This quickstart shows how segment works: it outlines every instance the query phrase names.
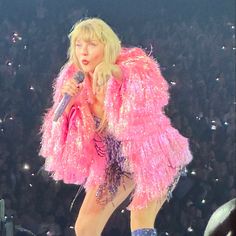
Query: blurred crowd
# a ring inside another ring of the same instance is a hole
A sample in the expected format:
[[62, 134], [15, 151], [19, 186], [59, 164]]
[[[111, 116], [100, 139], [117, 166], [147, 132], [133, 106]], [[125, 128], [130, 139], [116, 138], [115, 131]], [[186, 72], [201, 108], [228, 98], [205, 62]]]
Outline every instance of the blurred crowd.
[[[235, 171], [235, 79], [235, 27], [232, 16], [222, 11], [222, 15], [201, 15], [201, 5], [196, 12], [193, 8], [179, 9], [179, 15], [170, 14], [171, 6], [159, 4], [162, 7], [153, 7], [151, 16], [145, 20], [136, 21], [137, 15], [131, 13], [127, 16], [107, 14], [101, 11], [98, 15], [113, 26], [125, 46], [138, 46], [143, 48], [159, 61], [163, 74], [170, 86], [171, 100], [165, 111], [170, 118], [174, 127], [178, 129], [180, 133], [189, 138], [194, 159], [187, 169], [186, 177], [182, 177], [170, 201], [164, 205], [156, 220], [157, 229], [165, 235], [177, 236], [194, 235], [202, 235], [210, 216], [217, 207], [236, 196]], [[79, 187], [54, 181], [41, 170], [44, 160], [38, 156], [40, 137], [39, 131], [42, 121], [42, 115], [52, 103], [52, 82], [65, 62], [68, 45], [68, 33], [73, 24], [82, 17], [95, 15], [95, 7], [79, 4], [71, 0], [66, 3], [59, 1], [26, 1], [22, 4], [18, 1], [9, 2], [0, 0], [0, 149], [0, 199], [5, 198], [6, 216], [12, 220], [16, 226], [27, 229], [38, 235], [74, 235], [73, 230], [74, 223], [83, 199], [83, 193], [76, 201], [70, 212], [70, 205]], [[129, 235], [129, 214], [123, 203], [111, 218], [104, 231], [104, 236]], [[184, 15], [184, 10], [189, 12], [188, 16]]]

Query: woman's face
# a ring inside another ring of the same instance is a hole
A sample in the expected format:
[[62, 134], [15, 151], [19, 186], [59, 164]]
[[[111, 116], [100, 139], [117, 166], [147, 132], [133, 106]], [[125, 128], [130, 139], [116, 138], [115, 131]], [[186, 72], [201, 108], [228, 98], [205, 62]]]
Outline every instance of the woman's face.
[[78, 38], [76, 41], [75, 48], [76, 46], [76, 56], [82, 69], [85, 73], [93, 73], [97, 65], [101, 63], [103, 61], [104, 57], [104, 44], [102, 44], [99, 40], [95, 39], [92, 39], [87, 41]]

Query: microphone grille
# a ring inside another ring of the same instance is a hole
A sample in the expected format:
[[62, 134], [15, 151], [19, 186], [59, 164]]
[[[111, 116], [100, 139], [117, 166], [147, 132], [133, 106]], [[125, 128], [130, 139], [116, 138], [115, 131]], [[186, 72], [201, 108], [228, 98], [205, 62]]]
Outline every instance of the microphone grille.
[[85, 77], [83, 72], [80, 71], [78, 72], [74, 75], [74, 79], [79, 83], [82, 83], [84, 79], [84, 77]]

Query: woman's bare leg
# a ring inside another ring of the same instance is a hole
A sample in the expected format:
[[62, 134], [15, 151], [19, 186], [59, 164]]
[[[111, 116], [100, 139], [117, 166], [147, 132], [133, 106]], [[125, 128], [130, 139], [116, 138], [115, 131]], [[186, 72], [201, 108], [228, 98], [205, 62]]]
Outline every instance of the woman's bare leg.
[[[105, 205], [101, 205], [97, 202], [96, 195], [97, 187], [91, 189], [87, 191], [85, 198], [81, 207], [75, 224], [75, 228], [76, 236], [100, 236], [108, 220], [117, 207], [127, 198], [134, 188], [134, 184], [133, 180], [126, 177], [124, 177], [124, 183], [119, 188], [116, 196], [113, 201]], [[122, 186], [125, 185], [125, 189], [124, 186]]]
[[131, 220], [130, 224], [131, 228], [131, 232], [133, 232], [135, 230], [145, 228], [154, 228], [154, 225], [156, 217], [159, 211], [164, 203], [166, 199], [166, 196], [162, 197], [163, 198], [153, 200], [149, 202], [147, 207], [142, 209], [136, 210], [131, 210]]

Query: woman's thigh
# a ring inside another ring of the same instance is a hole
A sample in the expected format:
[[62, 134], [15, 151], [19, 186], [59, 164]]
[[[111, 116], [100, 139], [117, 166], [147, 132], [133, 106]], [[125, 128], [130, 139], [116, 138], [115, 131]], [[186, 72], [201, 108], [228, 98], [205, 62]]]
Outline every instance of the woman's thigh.
[[132, 179], [125, 177], [124, 178], [124, 183], [122, 183], [119, 187], [116, 195], [112, 202], [110, 202], [104, 205], [99, 204], [96, 197], [96, 194], [98, 187], [92, 188], [88, 190], [85, 196], [84, 200], [80, 209], [79, 214], [76, 221], [75, 228], [79, 228], [82, 227], [84, 231], [88, 231], [92, 228], [90, 227], [92, 226], [96, 228], [97, 235], [99, 235], [102, 231], [105, 225], [112, 214], [115, 210], [128, 196], [132, 191], [134, 188], [134, 183]]

